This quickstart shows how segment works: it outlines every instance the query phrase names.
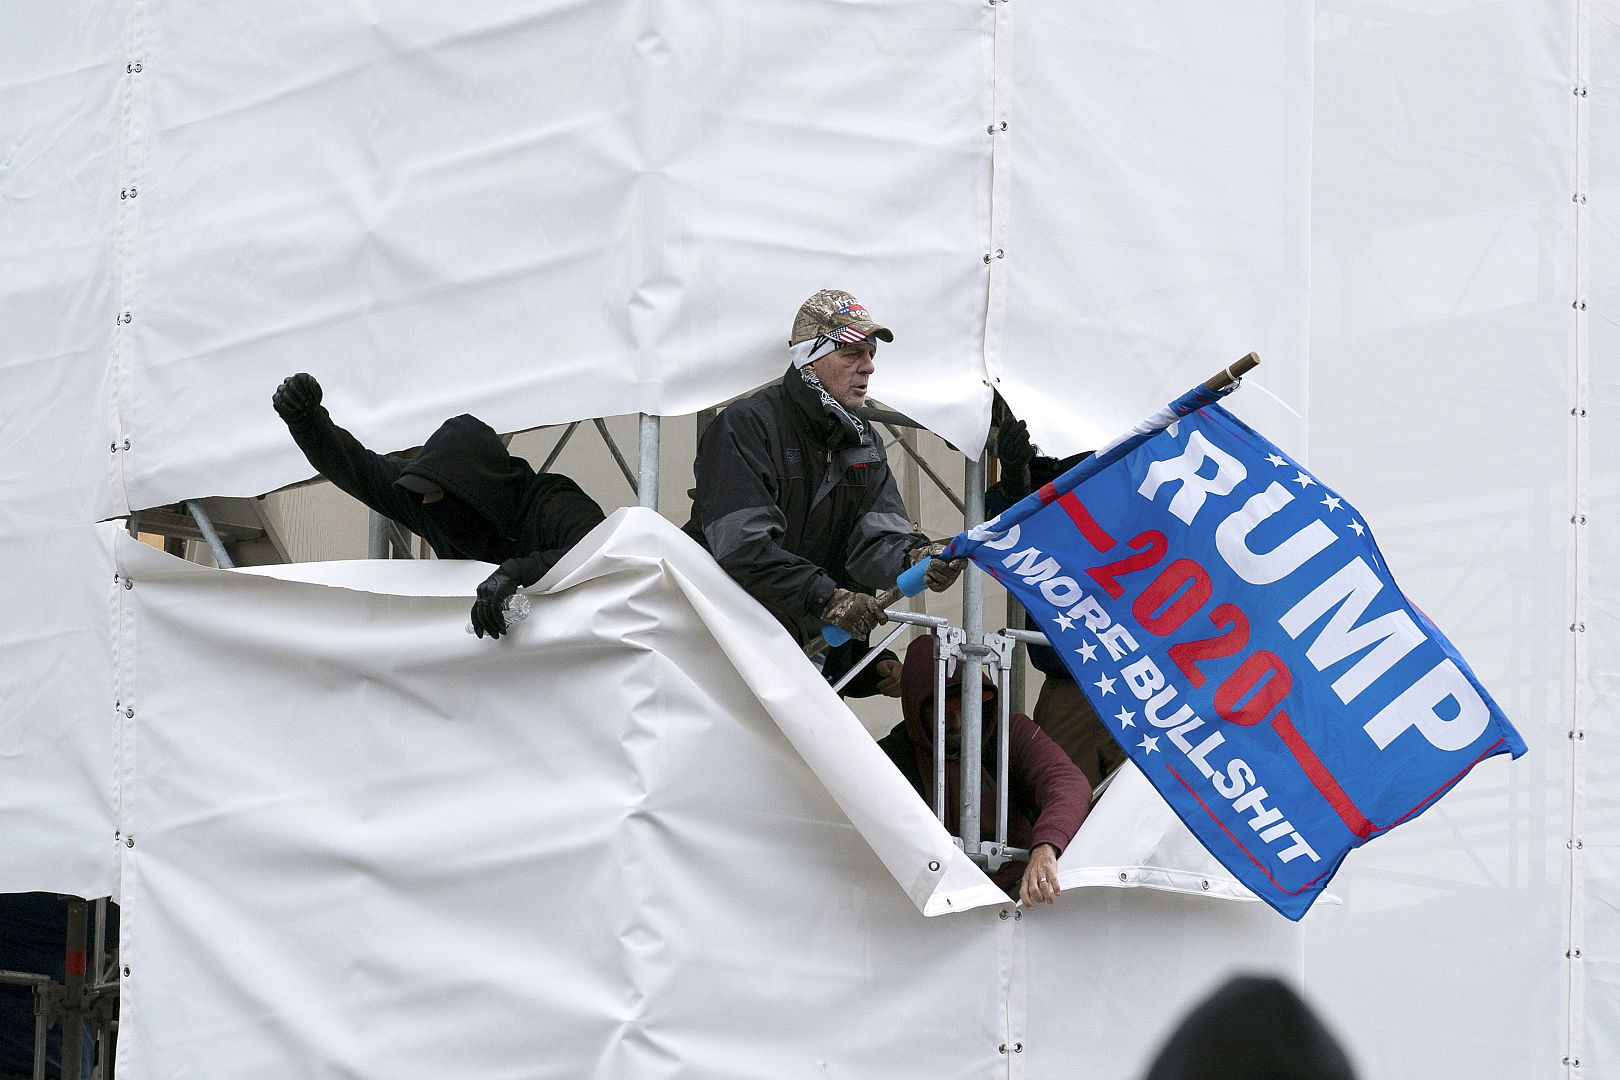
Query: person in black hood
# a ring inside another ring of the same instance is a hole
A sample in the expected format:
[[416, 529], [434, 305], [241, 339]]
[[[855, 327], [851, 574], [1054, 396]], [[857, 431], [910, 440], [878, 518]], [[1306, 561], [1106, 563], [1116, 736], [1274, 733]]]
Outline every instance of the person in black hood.
[[[696, 460], [693, 514], [684, 531], [705, 547], [732, 577], [774, 615], [802, 645], [815, 637], [826, 622], [836, 625], [854, 639], [827, 651], [823, 672], [832, 682], [866, 652], [865, 639], [886, 617], [874, 594], [892, 586], [897, 576], [923, 556], [936, 554], [944, 547], [914, 530], [873, 425], [861, 418], [878, 343], [894, 339], [848, 292], [824, 289], [805, 301], [797, 314], [788, 346], [792, 365], [779, 382], [727, 406], [701, 436]], [[900, 663], [891, 653], [869, 666], [860, 677], [876, 676], [876, 691], [898, 697]], [[938, 592], [950, 587], [965, 563], [934, 561], [929, 567], [928, 586]], [[865, 697], [875, 689], [858, 678], [845, 693]]]
[[1236, 976], [1189, 1012], [1161, 1049], [1144, 1080], [1354, 1080], [1354, 1069], [1339, 1042], [1294, 990], [1271, 976]]
[[477, 635], [498, 638], [507, 630], [503, 605], [518, 589], [538, 581], [575, 543], [605, 519], [601, 507], [566, 476], [536, 472], [524, 459], [510, 455], [495, 430], [471, 415], [460, 415], [444, 422], [409, 461], [374, 453], [333, 422], [322, 402], [322, 389], [313, 376], [301, 372], [282, 381], [271, 401], [306, 457], [321, 475], [365, 505], [424, 538], [438, 557], [497, 563], [499, 568], [479, 586], [471, 617]]

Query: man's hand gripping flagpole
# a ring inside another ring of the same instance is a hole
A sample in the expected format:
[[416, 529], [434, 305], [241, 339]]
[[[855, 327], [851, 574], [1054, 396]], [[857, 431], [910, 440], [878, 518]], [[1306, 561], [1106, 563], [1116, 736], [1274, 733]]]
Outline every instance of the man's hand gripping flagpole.
[[[1095, 453], [1091, 459], [1100, 463], [1121, 447], [1133, 446], [1191, 413], [1220, 399], [1238, 388], [1244, 375], [1260, 364], [1258, 353], [1250, 352], [1142, 421]], [[878, 595], [877, 601], [885, 610], [903, 598], [916, 596], [926, 588], [926, 574], [933, 557], [925, 557], [901, 574], [894, 587]], [[836, 626], [827, 623], [819, 636], [805, 645], [804, 653], [813, 659], [831, 646], [841, 645], [850, 637]], [[998, 532], [1035, 508], [1019, 503], [993, 521], [961, 535], [966, 536], [981, 530], [987, 534]], [[948, 560], [957, 557], [955, 540], [937, 558]]]

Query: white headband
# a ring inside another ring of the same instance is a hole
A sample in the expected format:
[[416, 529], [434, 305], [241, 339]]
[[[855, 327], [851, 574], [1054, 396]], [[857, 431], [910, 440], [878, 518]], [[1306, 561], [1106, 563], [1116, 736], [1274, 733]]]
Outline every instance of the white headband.
[[855, 344], [868, 340], [867, 335], [852, 327], [844, 327], [837, 330], [831, 335], [818, 336], [789, 346], [790, 356], [793, 366], [800, 369], [820, 358], [848, 345]]

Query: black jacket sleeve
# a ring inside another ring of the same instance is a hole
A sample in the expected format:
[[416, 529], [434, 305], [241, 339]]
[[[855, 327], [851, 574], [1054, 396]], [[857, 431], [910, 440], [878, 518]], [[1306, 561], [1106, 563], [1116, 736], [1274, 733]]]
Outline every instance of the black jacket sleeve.
[[772, 613], [790, 620], [816, 619], [829, 602], [837, 585], [832, 577], [814, 563], [785, 549], [786, 520], [777, 502], [777, 472], [772, 453], [773, 441], [765, 418], [758, 413], [734, 408], [723, 411], [702, 435], [695, 467], [695, 512], [707, 548], [728, 574]]
[[[1062, 459], [1037, 456], [1031, 462], [1028, 483], [1008, 477], [987, 489], [985, 499], [986, 517], [999, 515], [1040, 486], [1050, 482], [1077, 465], [1090, 454], [1083, 453]], [[1028, 649], [1029, 658], [1035, 667], [1048, 677], [1072, 680], [1073, 676], [1053, 648], [1032, 644]], [[1032, 617], [1026, 616], [1026, 628], [1034, 630], [1041, 629]]]
[[530, 547], [527, 553], [510, 558], [501, 564], [500, 571], [522, 586], [532, 585], [547, 573], [576, 543], [606, 519], [602, 509], [570, 477], [548, 473], [538, 475], [525, 515], [520, 547]]
[[415, 531], [422, 512], [414, 499], [395, 484], [404, 469], [401, 462], [366, 449], [348, 432], [333, 422], [323, 405], [317, 408], [305, 422], [296, 426], [288, 424], [292, 437], [310, 463], [326, 479], [373, 510]]

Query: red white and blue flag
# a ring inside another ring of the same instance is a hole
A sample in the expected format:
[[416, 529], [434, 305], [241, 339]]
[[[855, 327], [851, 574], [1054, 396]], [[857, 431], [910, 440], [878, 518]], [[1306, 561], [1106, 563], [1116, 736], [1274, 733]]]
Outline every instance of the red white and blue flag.
[[1527, 746], [1447, 638], [1397, 588], [1363, 519], [1347, 501], [1218, 404], [1216, 395], [1197, 388], [1117, 444], [1097, 454], [985, 525], [956, 537], [944, 557], [967, 556], [1008, 588], [1034, 616], [1119, 743], [1201, 842], [1247, 887], [1290, 919], [1301, 919], [1351, 849], [1422, 813], [1482, 760], [1500, 753], [1522, 756]]

